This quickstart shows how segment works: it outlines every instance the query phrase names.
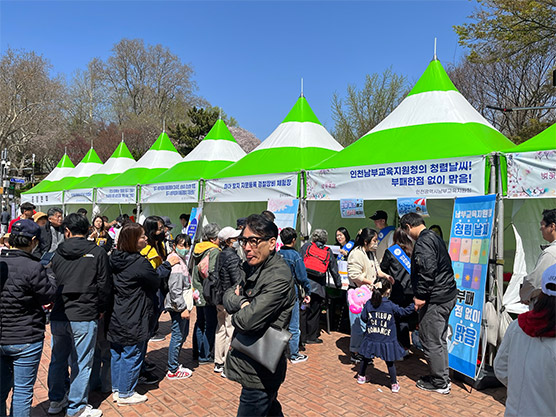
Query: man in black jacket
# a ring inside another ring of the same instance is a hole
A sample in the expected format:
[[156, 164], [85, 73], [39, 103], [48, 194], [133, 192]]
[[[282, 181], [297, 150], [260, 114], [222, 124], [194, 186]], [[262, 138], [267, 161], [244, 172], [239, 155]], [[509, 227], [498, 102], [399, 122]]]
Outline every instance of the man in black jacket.
[[64, 231], [62, 227], [63, 217], [62, 209], [58, 207], [50, 207], [47, 212], [47, 223], [41, 228], [41, 232], [39, 237], [40, 243], [36, 255], [40, 257], [47, 253], [54, 253], [60, 243], [64, 242]]
[[[228, 313], [232, 314], [232, 323], [236, 332], [255, 336], [263, 334], [271, 325], [284, 329], [288, 328], [295, 299], [294, 286], [290, 268], [275, 251], [278, 229], [276, 225], [260, 215], [253, 214], [247, 218], [245, 227], [239, 240], [245, 250], [247, 276], [238, 286], [230, 288], [224, 295], [223, 303]], [[275, 372], [271, 372], [265, 366], [233, 348], [226, 357], [225, 373], [228, 378], [241, 384], [242, 388], [237, 416], [282, 416], [281, 406], [277, 399], [277, 394], [280, 386], [285, 379], [286, 369], [286, 356], [282, 353]]]
[[[99, 317], [106, 311], [106, 304], [110, 299], [111, 282], [106, 251], [86, 238], [90, 223], [86, 218], [76, 213], [72, 213], [65, 218], [62, 225], [66, 239], [57, 249], [52, 261], [52, 268], [56, 278], [58, 289], [51, 316], [52, 349], [48, 380], [50, 406], [48, 412], [52, 414], [58, 413], [67, 406], [67, 416], [93, 416], [98, 417], [102, 415], [101, 410], [94, 410], [88, 403], [89, 381], [93, 359]], [[66, 383], [68, 360], [72, 370], [71, 381], [68, 391]]]
[[423, 219], [418, 213], [408, 213], [401, 218], [400, 225], [416, 242], [412, 253], [411, 270], [411, 278], [414, 294], [414, 302], [419, 314], [419, 335], [430, 370], [430, 375], [417, 380], [417, 387], [424, 390], [438, 392], [442, 394], [450, 394], [450, 382], [448, 374], [448, 353], [446, 340], [449, 316], [456, 303], [457, 288], [450, 258], [443, 240], [435, 233], [427, 229]]

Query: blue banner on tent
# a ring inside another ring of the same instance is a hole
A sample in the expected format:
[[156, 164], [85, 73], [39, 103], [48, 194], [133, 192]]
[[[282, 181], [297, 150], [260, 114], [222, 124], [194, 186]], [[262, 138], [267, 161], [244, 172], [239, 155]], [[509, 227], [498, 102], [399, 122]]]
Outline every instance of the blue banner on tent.
[[198, 207], [194, 207], [191, 211], [189, 224], [188, 224], [186, 233], [191, 239], [193, 242], [195, 237], [200, 220], [202, 210]]
[[448, 337], [449, 367], [475, 380], [481, 328], [481, 319], [483, 310], [488, 269], [488, 261], [495, 209], [496, 196], [491, 194], [486, 196], [456, 198], [454, 208], [450, 240], [449, 250], [458, 290], [456, 305], [449, 318], [449, 333]]

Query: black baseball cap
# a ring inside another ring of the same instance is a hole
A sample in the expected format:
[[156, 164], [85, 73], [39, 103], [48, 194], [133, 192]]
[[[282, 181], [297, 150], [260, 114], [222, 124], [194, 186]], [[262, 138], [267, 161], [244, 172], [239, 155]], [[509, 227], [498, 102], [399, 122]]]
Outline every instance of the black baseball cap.
[[374, 214], [369, 217], [370, 219], [374, 220], [378, 220], [382, 219], [387, 220], [388, 218], [388, 216], [386, 212], [382, 210], [376, 210]]
[[11, 235], [19, 236], [23, 236], [31, 238], [34, 237], [39, 237], [40, 229], [39, 225], [32, 220], [28, 219], [19, 220], [12, 225]]

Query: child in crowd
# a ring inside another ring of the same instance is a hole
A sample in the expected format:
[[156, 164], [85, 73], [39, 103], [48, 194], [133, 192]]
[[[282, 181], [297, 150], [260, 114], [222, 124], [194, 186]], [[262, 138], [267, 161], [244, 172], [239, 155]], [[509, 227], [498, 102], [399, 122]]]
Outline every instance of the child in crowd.
[[179, 257], [181, 261], [173, 266], [168, 282], [168, 294], [165, 296], [164, 305], [165, 310], [169, 312], [172, 322], [171, 329], [171, 338], [168, 350], [168, 367], [167, 378], [172, 380], [189, 378], [192, 374], [191, 370], [182, 366], [179, 362], [179, 357], [182, 346], [185, 341], [189, 331], [189, 327], [190, 313], [193, 308], [193, 298], [192, 294], [191, 279], [187, 267], [187, 263], [191, 246], [191, 240], [188, 235], [180, 234], [174, 239], [173, 246], [174, 251]]
[[392, 285], [388, 279], [379, 277], [373, 286], [373, 292], [371, 298], [365, 305], [361, 314], [361, 320], [366, 323], [366, 331], [364, 335], [359, 349], [359, 353], [363, 358], [357, 380], [358, 384], [363, 384], [367, 382], [366, 375], [366, 370], [371, 358], [376, 357], [383, 359], [386, 363], [390, 378], [392, 392], [397, 393], [400, 389], [397, 379], [394, 361], [402, 359], [405, 353], [397, 339], [395, 315], [401, 317], [409, 315], [416, 309], [413, 303], [406, 308], [402, 308], [392, 302], [388, 298], [392, 289]]

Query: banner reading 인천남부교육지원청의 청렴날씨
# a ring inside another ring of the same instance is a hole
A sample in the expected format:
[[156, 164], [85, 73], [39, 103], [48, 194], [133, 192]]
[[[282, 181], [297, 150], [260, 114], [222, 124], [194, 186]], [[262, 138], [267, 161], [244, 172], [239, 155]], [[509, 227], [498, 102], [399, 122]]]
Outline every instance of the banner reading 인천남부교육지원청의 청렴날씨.
[[488, 269], [489, 254], [495, 210], [496, 195], [491, 195], [484, 196], [456, 198], [454, 206], [449, 251], [458, 290], [456, 304], [449, 317], [448, 341], [449, 363], [450, 368], [475, 379], [481, 329], [481, 322], [485, 297], [485, 291]]

